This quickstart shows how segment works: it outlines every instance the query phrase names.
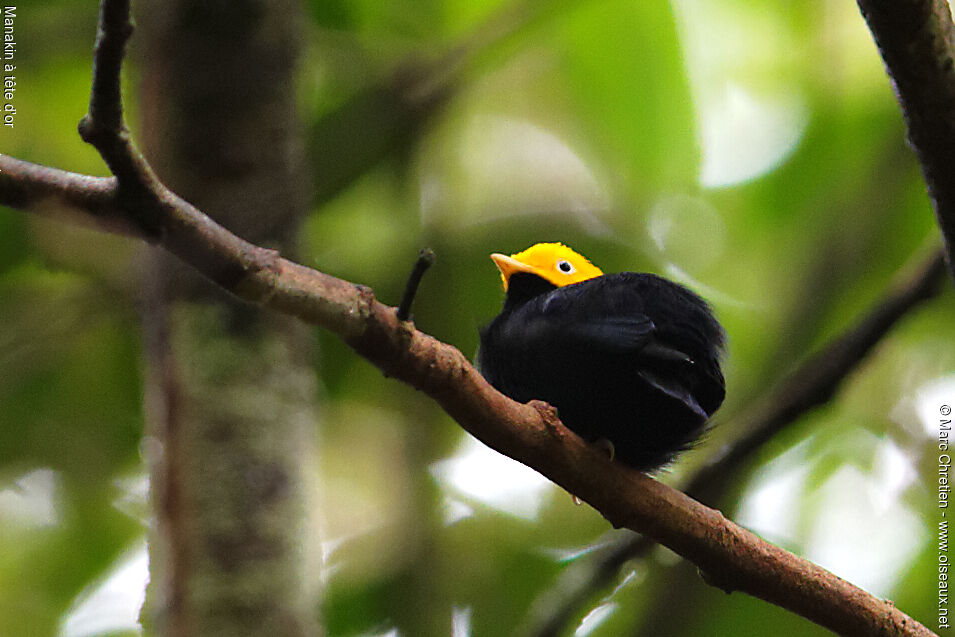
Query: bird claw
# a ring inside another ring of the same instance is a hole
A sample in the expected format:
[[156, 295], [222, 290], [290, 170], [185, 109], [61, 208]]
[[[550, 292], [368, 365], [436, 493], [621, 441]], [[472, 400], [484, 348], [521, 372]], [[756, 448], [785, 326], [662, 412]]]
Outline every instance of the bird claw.
[[615, 457], [615, 448], [613, 442], [605, 438], [599, 438], [594, 444], [597, 449], [606, 453], [610, 461], [613, 461]]

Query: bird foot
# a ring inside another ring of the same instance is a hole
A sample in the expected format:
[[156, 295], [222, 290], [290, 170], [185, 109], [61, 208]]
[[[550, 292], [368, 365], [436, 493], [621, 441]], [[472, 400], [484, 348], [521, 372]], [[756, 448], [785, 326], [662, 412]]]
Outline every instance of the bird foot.
[[615, 456], [615, 448], [613, 443], [609, 440], [605, 438], [599, 438], [594, 444], [597, 449], [606, 453], [610, 461], [613, 461]]
[[[612, 442], [604, 438], [600, 438], [593, 443], [597, 449], [606, 453], [610, 461], [613, 461], [615, 454], [615, 448]], [[573, 494], [570, 494], [574, 504], [578, 506], [582, 505], [582, 500], [577, 496]]]

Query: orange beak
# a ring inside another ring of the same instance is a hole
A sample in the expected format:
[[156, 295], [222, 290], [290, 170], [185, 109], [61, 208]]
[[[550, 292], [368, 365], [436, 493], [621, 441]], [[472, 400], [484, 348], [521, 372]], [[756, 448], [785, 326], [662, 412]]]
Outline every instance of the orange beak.
[[494, 253], [489, 256], [500, 271], [503, 283], [503, 287], [506, 292], [510, 276], [516, 272], [528, 272], [533, 273], [535, 269], [530, 266], [509, 256], [498, 253]]

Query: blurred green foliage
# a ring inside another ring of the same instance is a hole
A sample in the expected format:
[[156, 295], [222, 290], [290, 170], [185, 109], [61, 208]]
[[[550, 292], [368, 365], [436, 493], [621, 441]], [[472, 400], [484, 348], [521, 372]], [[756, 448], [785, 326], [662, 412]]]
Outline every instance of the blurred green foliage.
[[[489, 252], [515, 252], [537, 241], [564, 240], [608, 271], [647, 270], [679, 278], [710, 298], [729, 332], [728, 399], [707, 442], [661, 477], [676, 481], [736, 431], [733, 415], [769, 389], [779, 376], [877, 300], [896, 270], [935, 236], [933, 217], [878, 55], [853, 5], [725, 0], [565, 2], [312, 0], [301, 80], [302, 110], [316, 140], [315, 177], [316, 203], [302, 233], [303, 263], [374, 288], [379, 299], [396, 304], [419, 246], [430, 245], [439, 256], [414, 305], [417, 326], [473, 355], [479, 328], [498, 312], [501, 294]], [[127, 241], [0, 208], [0, 635], [56, 635], [81, 592], [96, 588], [143, 531], [143, 496], [128, 492], [129, 477], [142, 474], [142, 381], [137, 313], [137, 247]], [[507, 635], [534, 623], [534, 602], [609, 531], [601, 516], [552, 488], [532, 491], [537, 508], [518, 516], [493, 503], [491, 476], [474, 460], [472, 480], [488, 488], [469, 491], [434, 468], [460, 451], [465, 434], [425, 398], [387, 379], [332, 337], [316, 331], [323, 408], [315, 418], [322, 442], [314, 530], [304, 541], [321, 542], [326, 559], [320, 605], [329, 635], [449, 635], [454, 614], [476, 635]], [[851, 378], [836, 400], [795, 424], [764, 449], [722, 507], [765, 536], [888, 598], [931, 628], [935, 615], [935, 450], [931, 410], [955, 394], [955, 299], [949, 291], [898, 327]], [[19, 73], [16, 128], [0, 131], [3, 153], [71, 170], [105, 175], [105, 168], [74, 132], [86, 106], [96, 9], [89, 2], [46, 0], [21, 7], [17, 23]], [[653, 595], [675, 574], [672, 555], [661, 550], [623, 570], [617, 588], [596, 592], [565, 632], [601, 636], [632, 634], [701, 635], [826, 634], [803, 619], [742, 595], [726, 596], [691, 577], [677, 608], [662, 614]], [[23, 480], [38, 469], [52, 472], [46, 488], [34, 492]], [[412, 89], [441, 85], [422, 109]], [[125, 96], [136, 118], [135, 66]], [[833, 518], [847, 499], [856, 508]], [[463, 59], [446, 55], [463, 44]]]

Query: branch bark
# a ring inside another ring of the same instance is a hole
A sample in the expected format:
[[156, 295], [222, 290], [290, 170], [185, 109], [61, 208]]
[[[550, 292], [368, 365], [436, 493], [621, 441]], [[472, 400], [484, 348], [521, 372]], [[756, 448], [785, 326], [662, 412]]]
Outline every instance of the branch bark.
[[15, 208], [28, 209], [37, 213], [65, 217], [80, 224], [93, 226], [105, 231], [144, 239], [142, 231], [116, 203], [116, 177], [94, 177], [51, 168], [16, 159], [1, 153], [2, 167], [0, 171], [0, 188], [5, 204]]
[[[118, 179], [109, 190], [110, 204], [126, 212], [146, 236], [240, 298], [331, 330], [386, 374], [425, 392], [470, 433], [491, 447], [535, 469], [597, 509], [615, 526], [630, 528], [664, 544], [701, 568], [709, 582], [727, 591], [740, 590], [791, 610], [843, 635], [929, 635], [933, 633], [884, 600], [880, 600], [811, 563], [766, 542], [698, 502], [648, 476], [612, 462], [562, 425], [551, 407], [538, 401], [519, 405], [492, 388], [457, 349], [416, 330], [411, 323], [399, 321], [394, 309], [377, 302], [371, 290], [305, 267], [235, 236], [163, 186], [133, 145], [122, 123], [112, 127], [109, 114], [122, 107], [99, 108], [97, 95], [92, 96], [90, 113], [80, 127], [84, 137], [97, 148]], [[110, 79], [119, 75], [114, 58], [117, 44], [128, 38], [129, 8], [127, 0], [103, 0], [94, 75], [104, 74], [94, 85], [109, 92], [103, 99], [120, 98]], [[0, 191], [0, 203], [16, 205], [6, 191]], [[8, 157], [0, 157], [0, 171], [10, 165]]]
[[950, 8], [946, 0], [897, 0], [889, 3], [876, 0], [858, 0], [858, 6], [872, 33], [895, 89], [907, 127], [909, 140], [918, 157], [936, 215], [946, 246], [949, 268], [955, 276], [955, 177], [952, 172], [955, 161], [955, 31]]

